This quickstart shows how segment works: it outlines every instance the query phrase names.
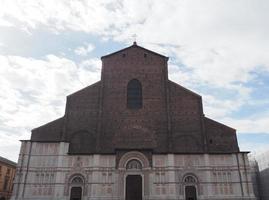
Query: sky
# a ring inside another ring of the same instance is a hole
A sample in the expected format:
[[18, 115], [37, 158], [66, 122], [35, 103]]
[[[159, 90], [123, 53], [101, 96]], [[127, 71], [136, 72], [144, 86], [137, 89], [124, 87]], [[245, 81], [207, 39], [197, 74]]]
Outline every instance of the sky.
[[265, 0], [147, 0], [34, 0], [1, 0], [0, 16], [0, 155], [17, 162], [20, 146], [20, 140], [30, 139], [31, 129], [42, 125], [62, 116], [65, 108], [66, 96], [88, 85], [100, 80], [101, 61], [99, 57], [132, 45], [136, 34], [136, 40], [139, 45], [169, 57], [169, 79], [203, 96], [204, 113], [207, 116], [236, 129], [241, 151], [251, 151], [254, 155], [269, 149], [269, 16], [269, 1]]

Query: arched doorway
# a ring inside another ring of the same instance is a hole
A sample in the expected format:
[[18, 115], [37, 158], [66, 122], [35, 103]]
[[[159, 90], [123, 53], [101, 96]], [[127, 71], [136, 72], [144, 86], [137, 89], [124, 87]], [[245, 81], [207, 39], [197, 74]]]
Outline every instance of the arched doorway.
[[80, 176], [75, 176], [71, 181], [70, 199], [71, 200], [81, 200], [82, 198], [82, 189], [84, 181], [83, 180]]
[[185, 188], [185, 200], [197, 200], [197, 193], [196, 189], [197, 181], [195, 177], [191, 175], [187, 175], [184, 179], [183, 183]]
[[149, 176], [147, 172], [145, 171], [151, 168], [150, 163], [148, 159], [143, 153], [136, 151], [130, 151], [121, 156], [118, 163], [118, 169], [123, 173], [120, 173], [119, 178], [119, 182], [120, 186], [119, 191], [119, 195], [122, 197], [119, 199], [126, 200], [142, 200], [145, 196], [150, 195], [148, 187], [145, 187], [145, 185], [148, 185]]
[[70, 200], [81, 200], [82, 194], [82, 188], [80, 187], [72, 187], [71, 190]]
[[125, 200], [142, 200], [142, 196], [143, 191], [142, 187], [143, 187], [142, 181], [142, 177], [140, 174], [136, 174], [141, 170], [142, 170], [142, 165], [140, 161], [136, 159], [132, 159], [128, 161], [126, 165], [126, 170], [133, 174], [131, 174], [127, 175], [126, 180], [126, 190], [125, 192], [126, 196]]
[[142, 179], [141, 175], [128, 175], [126, 178], [126, 200], [142, 200]]
[[185, 186], [185, 194], [186, 198], [184, 199], [189, 200], [197, 200], [196, 191], [196, 187], [194, 186]]

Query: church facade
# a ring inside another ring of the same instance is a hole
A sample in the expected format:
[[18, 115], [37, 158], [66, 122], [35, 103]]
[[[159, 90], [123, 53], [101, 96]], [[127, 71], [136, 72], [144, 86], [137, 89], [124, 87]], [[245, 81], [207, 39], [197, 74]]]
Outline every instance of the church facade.
[[228, 200], [242, 199], [255, 200], [253, 190], [247, 153], [239, 150], [235, 129], [229, 127], [206, 117], [203, 112], [201, 96], [173, 82], [168, 79], [168, 57], [164, 56], [141, 47], [134, 43], [132, 46], [102, 57], [102, 68], [100, 81], [68, 96], [64, 116], [40, 127], [33, 129], [31, 139], [22, 141], [12, 199], [17, 200], [150, 200], [179, 200], [215, 199]]

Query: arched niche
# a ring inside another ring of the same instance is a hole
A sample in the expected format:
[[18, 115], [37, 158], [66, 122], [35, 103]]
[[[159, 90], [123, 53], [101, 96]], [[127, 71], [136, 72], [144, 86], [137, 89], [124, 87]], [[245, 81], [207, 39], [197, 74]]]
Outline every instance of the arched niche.
[[81, 130], [82, 131], [78, 131], [72, 134], [71, 139], [70, 137], [69, 152], [71, 154], [81, 154], [94, 153], [95, 151], [96, 143], [96, 139], [94, 134], [87, 131]]
[[138, 109], [142, 108], [143, 102], [142, 89], [142, 85], [140, 81], [136, 79], [133, 79], [129, 81], [127, 87], [127, 108], [132, 109]]
[[85, 179], [83, 175], [79, 174], [72, 174], [74, 175], [70, 176], [68, 183], [69, 191], [69, 199], [72, 200], [82, 200], [86, 192], [85, 191]]
[[150, 164], [148, 159], [143, 153], [136, 151], [131, 151], [126, 153], [120, 158], [118, 166], [119, 169], [126, 169], [127, 167], [128, 162], [134, 160], [140, 161], [139, 162], [141, 163], [141, 167], [143, 167], [140, 169], [150, 168]]
[[197, 200], [198, 198], [198, 188], [199, 190], [198, 183], [198, 177], [193, 174], [189, 173], [184, 175], [182, 181], [182, 185], [184, 193], [184, 199], [187, 200]]

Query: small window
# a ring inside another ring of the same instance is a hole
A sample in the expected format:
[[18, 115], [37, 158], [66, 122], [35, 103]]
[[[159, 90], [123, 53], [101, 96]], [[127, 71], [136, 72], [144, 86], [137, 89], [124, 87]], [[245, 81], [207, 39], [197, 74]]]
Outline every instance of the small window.
[[6, 178], [5, 177], [3, 190], [6, 191], [7, 191], [8, 187], [9, 180], [10, 179]]
[[125, 58], [126, 56], [125, 52], [124, 54], [123, 52], [122, 57]]
[[136, 79], [132, 79], [134, 80], [129, 81], [127, 88], [127, 107], [131, 109], [138, 109], [142, 108], [142, 86], [140, 82]]

